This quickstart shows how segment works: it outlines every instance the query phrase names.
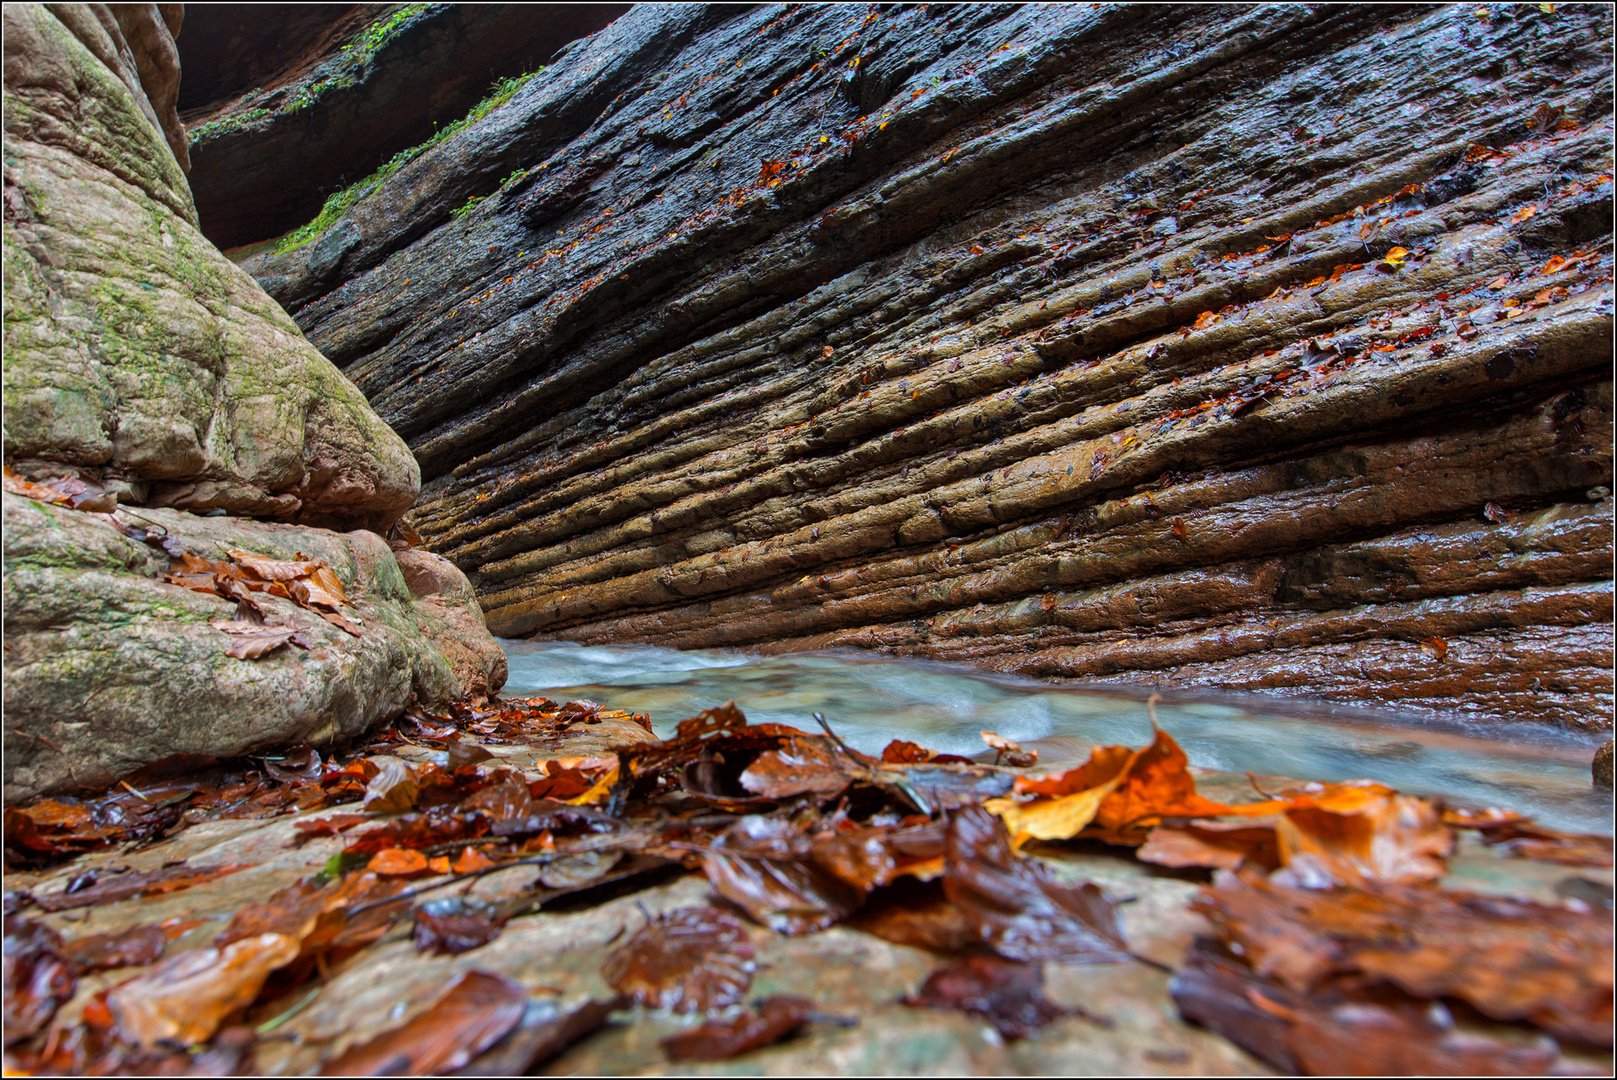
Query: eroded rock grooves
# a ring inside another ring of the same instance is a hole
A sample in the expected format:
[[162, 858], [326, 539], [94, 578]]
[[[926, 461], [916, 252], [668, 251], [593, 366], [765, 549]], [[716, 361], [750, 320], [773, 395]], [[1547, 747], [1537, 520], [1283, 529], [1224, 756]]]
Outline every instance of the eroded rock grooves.
[[473, 582], [496, 633], [682, 646], [873, 647], [1038, 675], [1239, 688], [1609, 729], [1612, 706], [1612, 277], [1612, 11], [1599, 5], [1533, 7], [639, 7], [565, 55], [496, 112], [401, 170], [313, 244], [245, 264], [416, 451], [426, 482], [413, 521]]

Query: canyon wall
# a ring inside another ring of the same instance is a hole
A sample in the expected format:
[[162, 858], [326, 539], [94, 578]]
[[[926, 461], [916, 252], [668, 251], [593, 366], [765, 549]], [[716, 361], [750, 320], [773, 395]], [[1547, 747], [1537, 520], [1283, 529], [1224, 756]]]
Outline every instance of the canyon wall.
[[867, 647], [1044, 677], [1234, 689], [1600, 729], [1612, 726], [1613, 15], [1609, 6], [646, 6], [566, 50], [499, 107], [406, 162], [315, 233], [234, 253], [415, 450], [424, 484], [411, 521], [469, 576], [495, 633], [690, 647]]

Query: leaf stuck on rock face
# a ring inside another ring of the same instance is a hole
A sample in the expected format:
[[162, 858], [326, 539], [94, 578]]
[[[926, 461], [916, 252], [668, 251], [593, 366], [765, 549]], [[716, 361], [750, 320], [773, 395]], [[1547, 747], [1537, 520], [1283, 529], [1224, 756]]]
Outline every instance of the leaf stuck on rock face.
[[679, 908], [654, 918], [608, 956], [601, 971], [608, 984], [640, 1004], [680, 1012], [699, 1012], [739, 1003], [753, 979], [754, 950], [746, 928], [733, 915], [709, 906]]
[[435, 1075], [460, 1069], [501, 1039], [521, 1021], [527, 1009], [527, 992], [519, 985], [500, 975], [474, 970], [459, 974], [436, 1003], [406, 1024], [352, 1048], [323, 1067], [324, 1075], [342, 1076], [393, 1075]]
[[505, 920], [492, 905], [459, 897], [448, 897], [427, 902], [416, 910], [413, 934], [414, 945], [418, 952], [434, 952], [453, 955], [469, 951], [487, 944], [500, 936]]
[[1123, 961], [1129, 956], [1113, 902], [1099, 887], [1089, 883], [1074, 887], [1056, 882], [1042, 865], [1016, 855], [1001, 823], [984, 809], [973, 807], [951, 813], [946, 838], [945, 894], [975, 925], [981, 938], [997, 952], [1011, 959], [1083, 963]]

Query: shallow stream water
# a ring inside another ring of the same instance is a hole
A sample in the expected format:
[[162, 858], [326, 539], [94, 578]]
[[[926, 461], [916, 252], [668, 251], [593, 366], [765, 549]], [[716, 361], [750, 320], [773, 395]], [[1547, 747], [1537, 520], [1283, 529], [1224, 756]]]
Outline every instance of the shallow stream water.
[[[978, 732], [987, 729], [1041, 751], [1041, 764], [1081, 760], [1097, 744], [1143, 745], [1151, 734], [1144, 702], [1148, 691], [1092, 690], [995, 675], [959, 666], [841, 651], [770, 656], [724, 651], [680, 651], [644, 646], [582, 646], [569, 643], [504, 640], [510, 671], [505, 696], [545, 695], [560, 700], [587, 698], [612, 707], [649, 714], [657, 734], [666, 737], [680, 720], [733, 699], [752, 722], [777, 722], [818, 731], [811, 714], [821, 711], [837, 733], [861, 752], [877, 753], [893, 738], [911, 739], [937, 751], [972, 756], [985, 750]], [[1499, 806], [1527, 813], [1546, 825], [1578, 831], [1612, 833], [1612, 796], [1591, 789], [1589, 766], [1598, 739], [1539, 727], [1425, 722], [1373, 713], [1201, 694], [1170, 697], [1156, 706], [1160, 724], [1185, 748], [1193, 766], [1330, 782], [1366, 776], [1407, 792], [1441, 796], [1468, 806]]]

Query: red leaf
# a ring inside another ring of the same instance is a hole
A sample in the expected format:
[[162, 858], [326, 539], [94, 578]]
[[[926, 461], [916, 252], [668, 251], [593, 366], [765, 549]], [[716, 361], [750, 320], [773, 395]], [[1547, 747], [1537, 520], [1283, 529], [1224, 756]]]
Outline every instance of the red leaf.
[[915, 995], [904, 999], [904, 1004], [914, 1007], [961, 1010], [985, 1017], [1004, 1038], [1021, 1038], [1030, 1036], [1066, 1012], [1044, 997], [1042, 965], [1012, 961], [989, 955], [974, 955], [934, 971]]

